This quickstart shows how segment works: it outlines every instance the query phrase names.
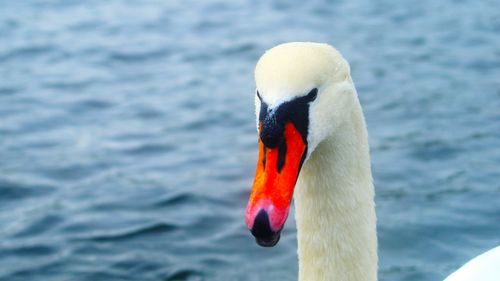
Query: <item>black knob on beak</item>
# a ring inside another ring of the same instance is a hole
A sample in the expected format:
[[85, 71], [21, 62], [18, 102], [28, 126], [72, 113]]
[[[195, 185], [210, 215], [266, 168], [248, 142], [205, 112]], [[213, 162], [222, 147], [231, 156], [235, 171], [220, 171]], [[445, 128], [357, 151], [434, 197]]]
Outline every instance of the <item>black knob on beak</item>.
[[276, 112], [269, 112], [262, 121], [262, 125], [260, 135], [260, 137], [264, 145], [269, 148], [275, 148], [283, 142], [283, 138], [284, 126], [283, 122], [279, 120]]

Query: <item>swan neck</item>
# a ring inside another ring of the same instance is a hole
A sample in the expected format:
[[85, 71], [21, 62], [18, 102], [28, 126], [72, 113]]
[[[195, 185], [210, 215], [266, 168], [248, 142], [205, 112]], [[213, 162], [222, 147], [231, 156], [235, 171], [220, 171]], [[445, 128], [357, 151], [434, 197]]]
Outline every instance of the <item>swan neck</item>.
[[337, 128], [336, 133], [320, 143], [304, 165], [298, 180], [295, 193], [295, 204], [298, 238], [299, 272], [299, 281], [312, 281], [333, 280], [352, 281], [356, 280], [373, 281], [377, 280], [377, 253], [376, 220], [374, 205], [374, 188], [373, 188], [366, 128], [361, 108], [356, 99], [356, 105], [352, 112], [349, 121]]

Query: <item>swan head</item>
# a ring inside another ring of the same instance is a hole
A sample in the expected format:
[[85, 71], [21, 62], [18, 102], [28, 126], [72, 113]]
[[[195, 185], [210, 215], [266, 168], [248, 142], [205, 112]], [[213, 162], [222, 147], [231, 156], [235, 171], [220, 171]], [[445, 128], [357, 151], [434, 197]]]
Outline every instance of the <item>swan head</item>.
[[259, 245], [268, 247], [276, 245], [287, 217], [293, 193], [302, 165], [306, 163], [317, 146], [329, 136], [335, 133], [336, 129], [346, 121], [346, 111], [353, 105], [355, 92], [350, 75], [350, 69], [348, 64], [337, 50], [326, 44], [302, 42], [293, 42], [279, 45], [269, 50], [259, 59], [255, 71], [256, 90], [255, 99], [258, 132], [259, 136], [259, 154], [255, 178], [246, 211], [246, 223]]

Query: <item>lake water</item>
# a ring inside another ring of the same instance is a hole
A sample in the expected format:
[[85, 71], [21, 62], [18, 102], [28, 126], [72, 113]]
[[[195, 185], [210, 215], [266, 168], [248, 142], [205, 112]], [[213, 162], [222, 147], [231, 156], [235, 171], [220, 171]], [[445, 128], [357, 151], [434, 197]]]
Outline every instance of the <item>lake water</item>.
[[24, 1], [4, 0], [0, 5], [0, 280], [296, 280], [297, 266], [295, 222], [290, 217], [278, 246], [270, 249], [258, 247], [244, 224], [244, 210], [252, 181], [257, 154], [253, 99], [253, 68], [261, 53], [276, 44], [289, 41], [320, 41], [335, 45], [351, 63], [352, 72], [368, 122], [376, 193], [381, 281], [440, 280], [468, 259], [500, 243], [500, 1], [346, 1], [304, 1], [292, 6], [289, 1]]

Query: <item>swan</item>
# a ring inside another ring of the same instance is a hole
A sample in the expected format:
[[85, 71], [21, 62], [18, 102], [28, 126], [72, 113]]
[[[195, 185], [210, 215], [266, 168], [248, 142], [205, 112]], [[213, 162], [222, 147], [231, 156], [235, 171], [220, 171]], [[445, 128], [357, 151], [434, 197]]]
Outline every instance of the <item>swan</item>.
[[[258, 61], [255, 70], [256, 91], [255, 96], [255, 106], [259, 153], [255, 176], [246, 211], [245, 222], [259, 245], [270, 248], [278, 243], [281, 231], [287, 218], [292, 197], [294, 198], [297, 232], [300, 281], [340, 280], [345, 281], [368, 281], [377, 280], [377, 243], [374, 193], [366, 125], [355, 87], [351, 78], [349, 64], [336, 49], [327, 44], [306, 42], [293, 42], [279, 45], [265, 52]], [[449, 279], [445, 281], [454, 281], [462, 279]]]
[[475, 280], [482, 281], [498, 281], [500, 278], [500, 246], [496, 247], [474, 258], [468, 262], [456, 271], [447, 277], [444, 281], [471, 281]]

